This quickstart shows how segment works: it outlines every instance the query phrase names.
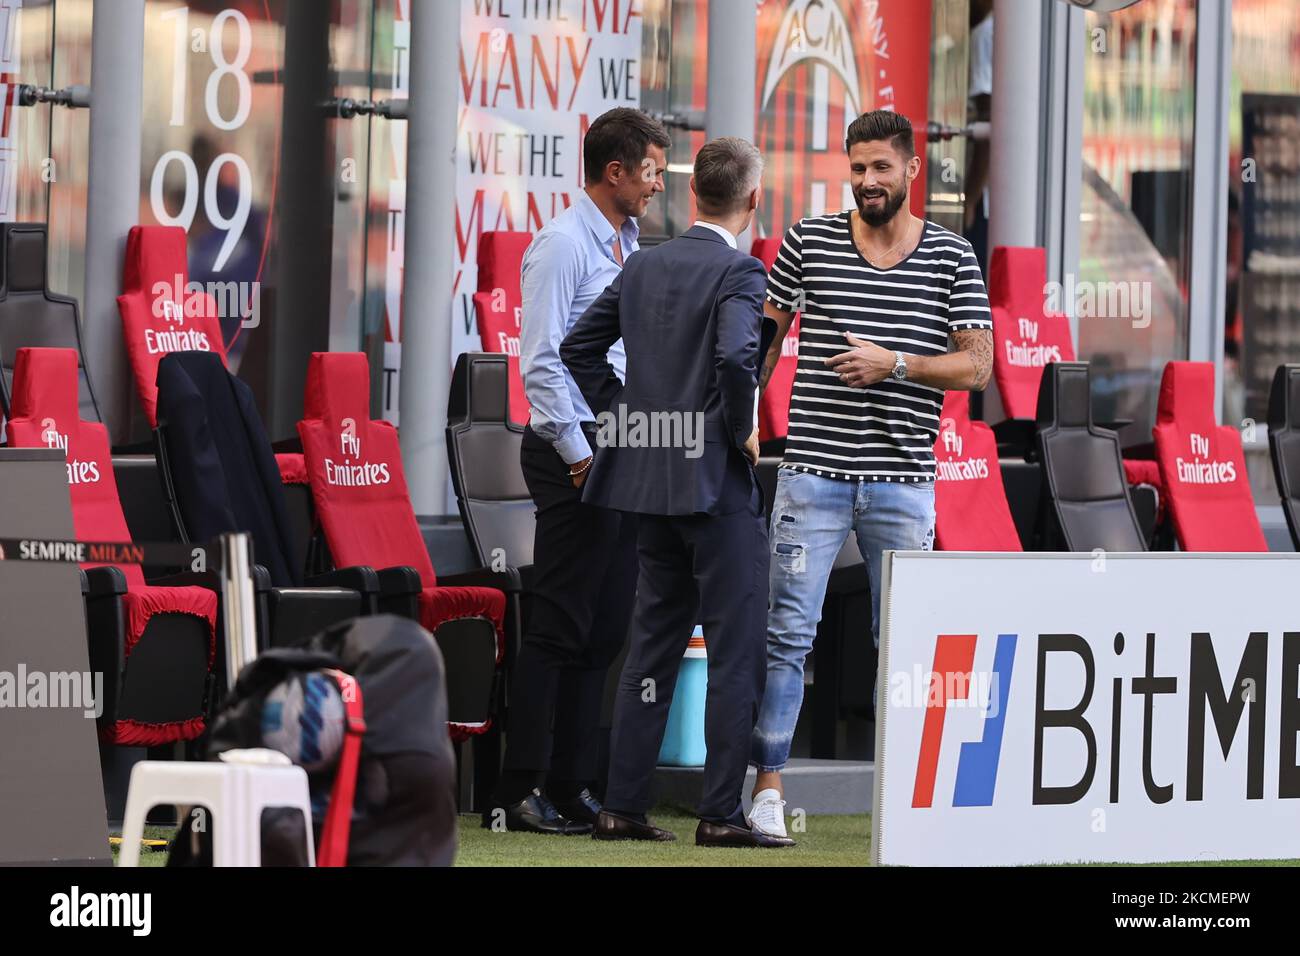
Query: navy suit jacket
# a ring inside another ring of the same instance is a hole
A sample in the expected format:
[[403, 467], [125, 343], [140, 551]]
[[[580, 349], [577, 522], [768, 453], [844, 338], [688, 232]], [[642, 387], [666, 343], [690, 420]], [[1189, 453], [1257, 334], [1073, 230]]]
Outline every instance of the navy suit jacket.
[[302, 586], [303, 566], [291, 528], [279, 470], [250, 386], [230, 373], [215, 352], [179, 351], [162, 356], [157, 373], [159, 425], [165, 427], [168, 462], [176, 487], [177, 503], [189, 540], [205, 543], [223, 533], [241, 531], [251, 534], [256, 563], [267, 568], [274, 587]]
[[[675, 239], [630, 255], [622, 272], [577, 321], [560, 347], [560, 354], [595, 415], [598, 428], [594, 461], [584, 486], [583, 501], [616, 510], [655, 515], [728, 514], [750, 507], [759, 494], [756, 478], [742, 449], [752, 431], [764, 317], [762, 307], [767, 277], [760, 261], [731, 247], [714, 231], [696, 225]], [[610, 346], [622, 338], [627, 356], [626, 383], [621, 383], [605, 356]]]

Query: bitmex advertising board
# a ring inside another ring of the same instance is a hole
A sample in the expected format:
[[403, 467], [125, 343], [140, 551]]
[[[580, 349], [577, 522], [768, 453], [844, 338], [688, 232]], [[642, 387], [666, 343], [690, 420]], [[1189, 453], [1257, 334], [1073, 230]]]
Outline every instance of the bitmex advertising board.
[[1300, 858], [1300, 767], [1296, 758], [1300, 721], [1300, 603], [1295, 600], [1300, 561], [1296, 555], [1108, 554], [990, 554], [901, 552], [886, 554], [882, 604], [873, 857], [876, 863], [910, 865], [1008, 865], [1059, 862], [1120, 862]]

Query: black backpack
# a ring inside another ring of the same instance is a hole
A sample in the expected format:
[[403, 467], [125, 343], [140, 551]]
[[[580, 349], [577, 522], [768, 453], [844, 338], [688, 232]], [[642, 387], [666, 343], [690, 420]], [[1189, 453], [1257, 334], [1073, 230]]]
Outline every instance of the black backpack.
[[[341, 695], [350, 712], [348, 738], [361, 740], [353, 760], [346, 740], [340, 758], [328, 771], [309, 773], [319, 865], [377, 865], [444, 866], [452, 863], [456, 844], [455, 755], [446, 729], [447, 707], [443, 661], [433, 638], [413, 620], [380, 614], [341, 623], [310, 637], [302, 646], [267, 650], [245, 667], [210, 728], [206, 752], [209, 760], [228, 750], [262, 747], [262, 716], [267, 697], [277, 686], [304, 673], [326, 671], [339, 682]], [[266, 811], [262, 825], [262, 866], [306, 866], [302, 816], [293, 810]], [[168, 866], [211, 866], [211, 841], [186, 817], [173, 846]]]

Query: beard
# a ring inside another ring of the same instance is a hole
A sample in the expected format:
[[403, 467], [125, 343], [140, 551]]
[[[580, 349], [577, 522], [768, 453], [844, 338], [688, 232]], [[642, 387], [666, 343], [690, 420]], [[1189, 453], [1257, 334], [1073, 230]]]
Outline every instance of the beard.
[[646, 201], [644, 195], [628, 196], [616, 194], [614, 198], [614, 204], [619, 213], [625, 217], [636, 218], [642, 215], [641, 203]]
[[885, 202], [879, 207], [868, 207], [866, 203], [867, 195], [863, 193], [856, 194], [857, 205], [861, 217], [867, 224], [873, 227], [880, 227], [891, 221], [901, 208], [908, 195], [906, 185], [895, 193], [883, 188], [874, 191], [872, 195], [881, 194], [885, 195]]

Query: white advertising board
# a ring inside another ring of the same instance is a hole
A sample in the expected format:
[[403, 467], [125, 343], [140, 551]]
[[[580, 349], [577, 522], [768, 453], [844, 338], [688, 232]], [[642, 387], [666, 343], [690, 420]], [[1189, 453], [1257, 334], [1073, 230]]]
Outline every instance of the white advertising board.
[[536, 232], [570, 206], [585, 183], [581, 147], [589, 123], [612, 108], [639, 106], [642, 33], [641, 3], [631, 0], [461, 0], [461, 117], [457, 135], [456, 216], [457, 256], [452, 355], [481, 347], [471, 299], [477, 287], [477, 254], [479, 235], [488, 230]]
[[1300, 558], [1294, 555], [1124, 554], [997, 554], [897, 552], [885, 555], [880, 652], [873, 858], [877, 863], [911, 865], [1010, 865], [1054, 862], [1157, 861], [1300, 858], [1300, 766], [1296, 766], [1300, 720]]

